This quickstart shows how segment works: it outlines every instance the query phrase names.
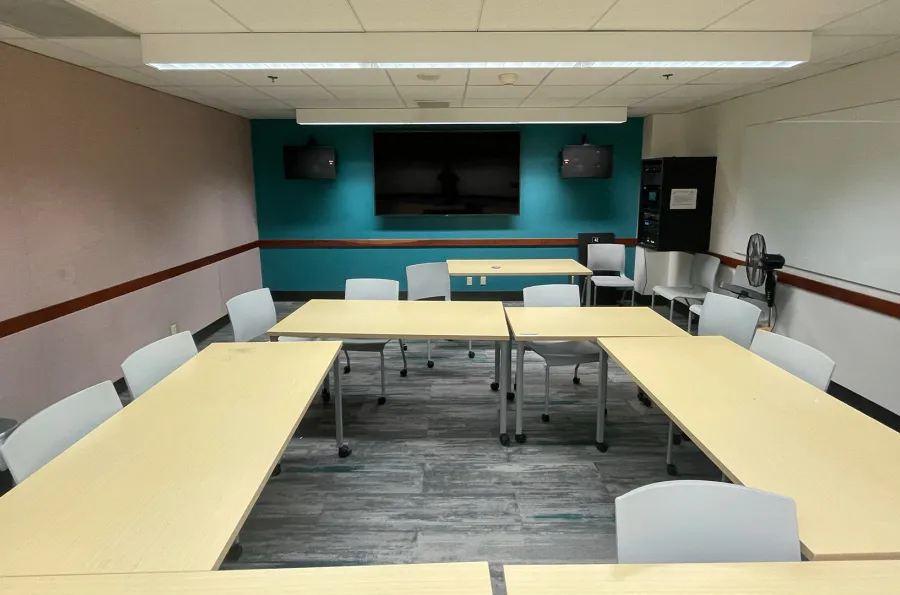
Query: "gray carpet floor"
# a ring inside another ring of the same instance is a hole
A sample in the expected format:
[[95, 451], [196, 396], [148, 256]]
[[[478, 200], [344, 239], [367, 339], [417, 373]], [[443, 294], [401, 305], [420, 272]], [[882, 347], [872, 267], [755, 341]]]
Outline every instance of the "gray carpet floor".
[[[338, 459], [334, 442], [333, 405], [316, 398], [283, 456], [283, 473], [269, 481], [240, 533], [244, 551], [241, 560], [223, 565], [223, 569], [471, 561], [490, 561], [495, 595], [505, 594], [502, 575], [503, 564], [584, 563], [614, 562], [616, 558], [614, 498], [638, 487], [667, 479], [664, 460], [667, 419], [657, 408], [645, 408], [636, 401], [636, 385], [611, 361], [608, 430], [609, 452], [599, 453], [594, 445], [597, 365], [582, 366], [580, 386], [573, 384], [571, 368], [553, 368], [550, 423], [543, 423], [543, 364], [535, 354], [526, 355], [525, 443], [503, 448], [498, 441], [498, 395], [489, 389], [493, 374], [493, 346], [486, 342], [474, 344], [475, 359], [469, 359], [465, 342], [433, 342], [434, 369], [426, 368], [425, 342], [408, 343], [408, 377], [400, 378], [401, 358], [397, 342], [386, 346], [388, 403], [378, 406], [379, 376], [377, 354], [352, 353], [352, 372], [343, 376], [345, 436], [354, 451], [350, 458]], [[694, 444], [675, 446], [676, 461], [682, 478], [718, 480], [720, 473]], [[231, 328], [226, 327], [203, 343], [232, 340]], [[278, 303], [279, 319], [299, 307], [300, 303]], [[509, 404], [510, 434], [514, 429], [514, 403]]]

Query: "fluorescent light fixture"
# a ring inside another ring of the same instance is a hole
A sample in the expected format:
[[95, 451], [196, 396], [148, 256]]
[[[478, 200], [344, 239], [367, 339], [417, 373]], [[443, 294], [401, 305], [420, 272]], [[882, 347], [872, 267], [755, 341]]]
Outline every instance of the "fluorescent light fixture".
[[627, 107], [575, 107], [566, 109], [546, 108], [419, 108], [375, 109], [296, 109], [296, 122], [302, 125], [416, 125], [420, 124], [439, 125], [477, 124], [492, 125], [537, 124], [619, 124], [627, 121]]
[[381, 63], [324, 63], [320, 62], [300, 63], [289, 62], [267, 63], [153, 63], [147, 64], [159, 70], [314, 70], [323, 69], [342, 70], [365, 69], [414, 69], [423, 70], [446, 69], [532, 69], [616, 68], [625, 69], [652, 68], [700, 68], [704, 69], [757, 68], [790, 68], [803, 63], [802, 61], [623, 61], [619, 62], [473, 62]]

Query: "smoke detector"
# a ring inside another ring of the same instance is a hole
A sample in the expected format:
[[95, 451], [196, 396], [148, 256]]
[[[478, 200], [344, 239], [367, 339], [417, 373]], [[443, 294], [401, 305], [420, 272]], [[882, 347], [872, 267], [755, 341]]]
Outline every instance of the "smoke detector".
[[503, 73], [498, 76], [499, 81], [503, 85], [514, 85], [517, 81], [519, 77], [516, 73]]
[[416, 75], [418, 79], [423, 81], [432, 82], [437, 81], [440, 77], [440, 75], [435, 73], [420, 73]]

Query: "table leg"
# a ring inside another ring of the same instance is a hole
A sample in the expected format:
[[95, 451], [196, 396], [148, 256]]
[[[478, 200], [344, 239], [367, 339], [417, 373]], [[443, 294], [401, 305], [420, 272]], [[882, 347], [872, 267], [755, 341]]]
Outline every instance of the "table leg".
[[607, 452], [608, 446], [605, 442], [605, 432], [606, 410], [608, 383], [608, 355], [605, 351], [601, 349], [599, 359], [598, 390], [597, 413], [596, 444], [597, 449], [601, 452]]
[[334, 379], [333, 394], [334, 398], [336, 435], [336, 441], [340, 458], [347, 458], [352, 452], [349, 446], [344, 443], [342, 413], [342, 399], [341, 376], [340, 359], [339, 354], [334, 361], [332, 368]]
[[501, 356], [501, 341], [495, 341], [494, 358], [494, 381], [490, 387], [492, 391], [498, 391], [500, 388]]
[[525, 392], [524, 387], [524, 363], [525, 341], [519, 341], [517, 345], [516, 374], [516, 424], [515, 441], [523, 444], [526, 440], [526, 436], [523, 431], [523, 404]]
[[[498, 399], [500, 420], [500, 431], [499, 440], [502, 446], [508, 446], [510, 442], [507, 432], [507, 402], [504, 395], [508, 392], [509, 386], [509, 376], [508, 371], [505, 365], [501, 367], [498, 364], [497, 368], [499, 376], [500, 391]], [[507, 359], [511, 344], [507, 341], [497, 341], [500, 354], [498, 361]]]
[[510, 340], [507, 347], [505, 360], [504, 361], [506, 369], [506, 380], [507, 378], [506, 387], [506, 397], [508, 401], [513, 401], [515, 398], [515, 393], [511, 386], [512, 372], [512, 349], [513, 341]]

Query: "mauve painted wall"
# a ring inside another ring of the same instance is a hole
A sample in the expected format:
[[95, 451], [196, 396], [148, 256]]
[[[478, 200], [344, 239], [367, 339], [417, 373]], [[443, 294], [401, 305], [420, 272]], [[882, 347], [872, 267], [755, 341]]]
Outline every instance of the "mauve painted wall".
[[[257, 239], [249, 123], [242, 118], [0, 43], [0, 319], [9, 318], [228, 249]], [[120, 362], [135, 348], [168, 334], [171, 323], [195, 332], [225, 313], [224, 300], [238, 293], [261, 286], [258, 250], [254, 250], [34, 328], [0, 339], [0, 415], [21, 419], [78, 390], [105, 379], [121, 377]]]

